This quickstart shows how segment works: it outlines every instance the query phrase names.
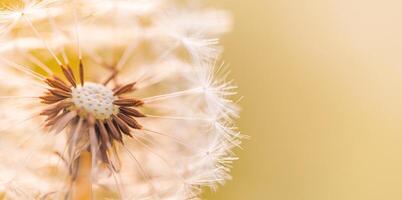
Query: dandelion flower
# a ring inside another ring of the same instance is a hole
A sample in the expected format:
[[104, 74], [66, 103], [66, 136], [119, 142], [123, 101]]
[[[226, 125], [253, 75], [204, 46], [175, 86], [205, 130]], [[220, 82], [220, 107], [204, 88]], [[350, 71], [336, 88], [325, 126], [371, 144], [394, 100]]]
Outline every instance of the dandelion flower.
[[0, 43], [0, 91], [1, 95], [0, 128], [0, 198], [17, 199], [198, 199], [203, 187], [215, 188], [230, 178], [231, 163], [237, 159], [233, 152], [243, 137], [237, 130], [235, 123], [239, 110], [233, 98], [236, 94], [236, 88], [228, 78], [227, 67], [215, 64], [221, 51], [218, 41], [220, 36], [230, 30], [230, 15], [223, 11], [165, 0], [25, 0], [20, 2], [4, 3], [0, 10], [0, 27], [2, 27]]

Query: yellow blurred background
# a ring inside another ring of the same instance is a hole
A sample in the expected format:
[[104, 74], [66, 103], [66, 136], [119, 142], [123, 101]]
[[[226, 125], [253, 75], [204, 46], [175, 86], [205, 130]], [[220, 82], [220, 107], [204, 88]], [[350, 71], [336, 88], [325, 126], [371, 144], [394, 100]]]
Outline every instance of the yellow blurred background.
[[210, 5], [231, 10], [235, 18], [235, 30], [222, 41], [225, 48], [224, 60], [231, 64], [233, 71], [232, 76], [240, 87], [240, 93], [245, 97], [242, 103], [243, 110], [240, 125], [241, 130], [252, 138], [244, 143], [244, 150], [237, 151], [240, 158], [236, 163], [233, 171], [234, 179], [214, 193], [207, 194], [207, 199], [216, 200], [377, 200], [402, 200], [402, 1], [398, 0], [238, 0], [209, 0]]

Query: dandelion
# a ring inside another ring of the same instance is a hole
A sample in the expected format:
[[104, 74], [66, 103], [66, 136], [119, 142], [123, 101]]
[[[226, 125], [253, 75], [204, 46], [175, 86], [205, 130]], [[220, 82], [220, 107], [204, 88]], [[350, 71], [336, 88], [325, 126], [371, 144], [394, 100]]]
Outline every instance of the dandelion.
[[4, 3], [0, 11], [1, 40], [0, 53], [1, 95], [0, 128], [0, 198], [13, 199], [198, 199], [203, 187], [215, 188], [230, 178], [231, 163], [237, 159], [233, 152], [243, 137], [237, 130], [235, 123], [239, 110], [233, 98], [236, 94], [236, 88], [229, 79], [225, 65], [218, 66], [216, 62], [221, 51], [217, 41], [220, 36], [230, 30], [230, 17], [226, 12], [195, 6], [191, 3], [182, 5], [176, 1], [160, 0], [25, 0], [20, 2]]

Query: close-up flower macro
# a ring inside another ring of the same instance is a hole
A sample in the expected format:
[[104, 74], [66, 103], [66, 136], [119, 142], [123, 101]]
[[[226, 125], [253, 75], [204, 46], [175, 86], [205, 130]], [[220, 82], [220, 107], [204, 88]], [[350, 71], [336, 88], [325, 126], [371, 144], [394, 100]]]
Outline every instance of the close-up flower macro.
[[247, 0], [0, 0], [0, 200], [402, 200], [402, 22], [402, 1], [398, 0]]
[[237, 104], [241, 98], [229, 73], [229, 66], [222, 61], [221, 54], [223, 49], [219, 42], [220, 38], [232, 29], [232, 18], [229, 12], [206, 6], [200, 1], [145, 0], [1, 0], [0, 5], [0, 199], [14, 200], [53, 199], [79, 200], [92, 199], [199, 199], [204, 190], [214, 191], [231, 178], [232, 163], [238, 159], [233, 151], [239, 148], [243, 137], [236, 125], [240, 108]]

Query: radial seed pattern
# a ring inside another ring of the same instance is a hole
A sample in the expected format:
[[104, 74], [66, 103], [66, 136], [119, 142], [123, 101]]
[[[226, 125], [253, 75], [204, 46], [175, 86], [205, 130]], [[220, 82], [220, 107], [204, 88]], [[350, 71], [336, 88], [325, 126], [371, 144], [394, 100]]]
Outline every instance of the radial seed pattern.
[[[100, 149], [99, 159], [108, 164], [110, 163], [107, 152], [112, 148], [114, 142], [118, 142], [123, 143], [123, 134], [131, 136], [130, 129], [140, 129], [143, 127], [134, 119], [140, 117], [145, 117], [145, 115], [135, 108], [143, 105], [143, 101], [133, 98], [121, 98], [118, 96], [126, 93], [133, 92], [135, 84], [133, 83], [110, 89], [103, 85], [90, 82], [86, 83], [82, 80], [82, 84], [78, 85], [71, 67], [62, 68], [66, 79], [69, 80], [69, 84], [65, 82], [60, 78], [55, 76], [51, 78], [48, 78], [44, 81], [51, 87], [44, 95], [40, 97], [42, 103], [52, 105], [48, 108], [44, 110], [41, 114], [47, 116], [46, 125], [52, 130], [57, 130], [56, 133], [60, 132], [70, 122], [80, 122], [80, 127], [87, 127], [90, 131], [95, 133], [95, 135], [90, 135], [96, 143], [91, 145], [100, 145]], [[94, 149], [93, 155], [97, 154], [97, 147], [89, 146], [89, 149]], [[79, 77], [84, 77], [81, 73]], [[83, 73], [83, 69], [79, 71]]]
[[229, 79], [226, 66], [215, 66], [221, 49], [218, 45], [219, 37], [230, 29], [230, 15], [223, 11], [203, 7], [193, 1], [180, 4], [173, 0], [19, 0], [0, 4], [0, 94], [0, 160], [0, 198], [24, 200], [41, 199], [64, 199], [68, 200], [85, 199], [140, 199], [179, 200], [198, 199], [204, 187], [215, 188], [229, 179], [232, 162], [237, 159], [233, 152], [234, 148], [239, 146], [243, 137], [237, 129], [235, 123], [239, 110], [232, 98], [236, 93], [236, 88]]

